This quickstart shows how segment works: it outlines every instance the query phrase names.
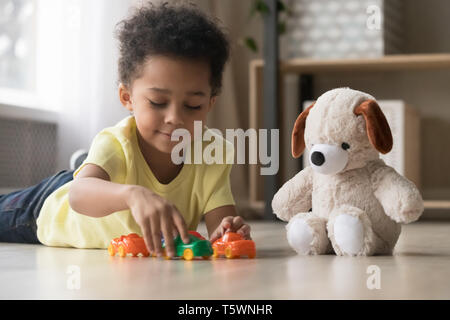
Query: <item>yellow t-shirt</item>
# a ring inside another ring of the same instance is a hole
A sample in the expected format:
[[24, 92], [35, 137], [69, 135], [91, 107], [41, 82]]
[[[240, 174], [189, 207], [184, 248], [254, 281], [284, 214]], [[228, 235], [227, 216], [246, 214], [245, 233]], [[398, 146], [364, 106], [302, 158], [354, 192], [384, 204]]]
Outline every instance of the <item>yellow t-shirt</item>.
[[[233, 145], [221, 136], [204, 126], [203, 131], [208, 130], [228, 148], [229, 152], [223, 152], [225, 157], [224, 164], [193, 164], [184, 163], [177, 177], [167, 184], [160, 183], [154, 175], [140, 150], [136, 134], [136, 124], [134, 116], [128, 116], [112, 127], [105, 128], [94, 137], [87, 157], [83, 163], [74, 173], [74, 178], [86, 163], [92, 163], [102, 167], [109, 175], [112, 182], [124, 184], [139, 185], [146, 187], [173, 203], [184, 217], [189, 230], [195, 230], [203, 215], [211, 210], [224, 205], [235, 205], [231, 190], [229, 177], [232, 167], [231, 163], [234, 156]], [[74, 181], [70, 181], [56, 190], [45, 200], [37, 221], [37, 235], [40, 242], [49, 246], [58, 246], [84, 248], [106, 248], [111, 239], [134, 232], [142, 236], [139, 225], [135, 221], [129, 210], [118, 211], [104, 217], [96, 218], [77, 213], [70, 207], [68, 197], [69, 186]], [[211, 142], [205, 141], [201, 143], [203, 149]]]

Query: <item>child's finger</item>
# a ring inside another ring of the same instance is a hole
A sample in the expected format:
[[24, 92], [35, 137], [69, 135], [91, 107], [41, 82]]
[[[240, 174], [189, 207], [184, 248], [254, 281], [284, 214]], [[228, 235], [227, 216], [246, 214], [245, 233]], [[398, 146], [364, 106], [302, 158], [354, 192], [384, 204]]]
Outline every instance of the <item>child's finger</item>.
[[154, 247], [151, 232], [151, 227], [150, 223], [148, 219], [146, 219], [144, 223], [141, 226], [141, 227], [143, 234], [144, 241], [147, 247], [147, 250], [151, 253], [155, 252], [154, 251]]
[[169, 257], [173, 257], [174, 255], [174, 243], [172, 235], [172, 222], [170, 216], [165, 216], [161, 221], [161, 225], [164, 238], [165, 244], [166, 255]]
[[210, 242], [212, 243], [221, 237], [225, 232], [226, 230], [227, 229], [222, 226], [223, 222], [222, 222], [212, 234], [210, 237]]
[[245, 223], [241, 216], [236, 216], [234, 217], [233, 218], [233, 222], [232, 229], [236, 231], [240, 229]]
[[173, 238], [176, 238], [179, 234], [179, 233], [175, 225], [172, 225], [172, 234]]
[[176, 212], [172, 215], [173, 221], [174, 223], [183, 242], [183, 243], [187, 244], [190, 243], [190, 239], [188, 231], [187, 226], [183, 218], [180, 213]]
[[218, 230], [214, 231], [210, 238], [210, 242], [212, 243], [216, 241], [219, 237], [220, 239], [220, 236]]
[[249, 225], [245, 224], [236, 232], [240, 234], [241, 234], [244, 238], [249, 240], [251, 239], [250, 236], [250, 229], [251, 229]]
[[224, 230], [224, 231], [233, 227], [233, 216], [228, 216], [224, 218], [223, 219], [220, 225]]
[[154, 248], [157, 255], [157, 256], [161, 256], [162, 252], [161, 236], [160, 221], [159, 217], [157, 215], [153, 215], [151, 218], [151, 222], [152, 230], [151, 235], [153, 242]]

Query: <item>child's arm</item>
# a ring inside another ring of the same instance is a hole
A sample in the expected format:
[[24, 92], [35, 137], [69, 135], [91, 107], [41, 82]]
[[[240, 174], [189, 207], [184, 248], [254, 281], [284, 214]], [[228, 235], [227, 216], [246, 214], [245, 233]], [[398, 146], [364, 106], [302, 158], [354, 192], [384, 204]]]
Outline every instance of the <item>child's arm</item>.
[[205, 221], [211, 243], [218, 239], [228, 230], [239, 233], [246, 239], [251, 239], [250, 234], [250, 226], [246, 224], [242, 217], [238, 216], [234, 205], [225, 205], [212, 210], [205, 214]]
[[73, 210], [79, 213], [93, 217], [102, 217], [118, 211], [130, 209], [132, 216], [139, 225], [142, 231], [144, 240], [149, 251], [158, 255], [162, 255], [161, 236], [161, 232], [164, 236], [166, 245], [166, 252], [169, 257], [174, 256], [173, 234], [176, 229], [185, 243], [189, 243], [189, 237], [186, 224], [181, 214], [174, 205], [150, 190], [144, 187], [136, 185], [127, 185], [115, 183], [109, 181], [109, 175], [99, 166], [92, 164], [87, 164], [78, 174], [70, 187], [69, 194], [69, 203]]
[[73, 181], [69, 191], [69, 201], [70, 207], [78, 213], [93, 217], [104, 217], [114, 212], [128, 209], [127, 198], [133, 186], [111, 182], [108, 173], [100, 167], [93, 164], [87, 164], [78, 174]]

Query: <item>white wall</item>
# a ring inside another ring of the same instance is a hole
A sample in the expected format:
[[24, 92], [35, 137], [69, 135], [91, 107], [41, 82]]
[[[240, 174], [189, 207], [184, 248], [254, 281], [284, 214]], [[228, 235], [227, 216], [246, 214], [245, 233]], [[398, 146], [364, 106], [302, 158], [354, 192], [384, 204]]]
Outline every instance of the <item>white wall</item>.
[[[420, 112], [422, 118], [421, 122], [422, 130], [421, 138], [422, 142], [421, 170], [422, 190], [425, 199], [450, 199], [450, 69], [445, 70], [394, 72], [384, 72], [337, 74], [315, 76], [315, 97], [334, 87], [346, 86], [372, 94], [378, 99], [402, 99]], [[450, 1], [442, 0], [421, 1], [417, 0], [406, 0], [404, 13], [405, 25], [405, 53], [427, 53], [450, 52]], [[288, 131], [292, 130], [292, 124], [289, 125]]]

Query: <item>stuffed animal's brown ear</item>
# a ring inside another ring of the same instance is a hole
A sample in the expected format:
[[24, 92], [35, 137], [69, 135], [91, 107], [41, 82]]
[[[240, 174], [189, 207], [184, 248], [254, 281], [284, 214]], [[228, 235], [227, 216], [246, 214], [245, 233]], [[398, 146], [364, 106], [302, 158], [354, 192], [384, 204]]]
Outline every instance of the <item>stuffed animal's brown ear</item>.
[[384, 115], [376, 101], [370, 99], [363, 102], [353, 110], [356, 115], [363, 115], [366, 125], [366, 129], [369, 140], [371, 143], [380, 153], [385, 154], [389, 152], [392, 148], [393, 140], [390, 128], [388, 123]]
[[300, 157], [303, 152], [305, 148], [304, 135], [306, 120], [310, 110], [314, 106], [314, 102], [298, 116], [295, 122], [292, 133], [291, 143], [291, 147], [292, 157], [296, 158]]

